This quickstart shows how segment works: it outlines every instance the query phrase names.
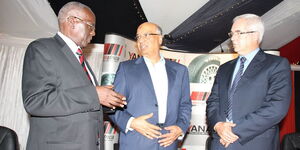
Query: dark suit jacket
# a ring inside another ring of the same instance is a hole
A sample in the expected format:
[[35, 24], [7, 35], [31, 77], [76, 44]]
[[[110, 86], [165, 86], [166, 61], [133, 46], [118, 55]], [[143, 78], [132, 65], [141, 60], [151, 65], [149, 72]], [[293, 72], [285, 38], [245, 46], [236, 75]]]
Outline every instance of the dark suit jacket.
[[[233, 105], [233, 120], [237, 125], [233, 129], [234, 133], [239, 136], [239, 140], [230, 145], [228, 149], [237, 150], [246, 150], [250, 149], [257, 150], [275, 150], [279, 149], [279, 132], [278, 123], [283, 119], [287, 112], [289, 107], [291, 92], [291, 87], [290, 66], [288, 61], [284, 58], [264, 53], [261, 49], [253, 59], [244, 73], [238, 84], [236, 92], [234, 96]], [[226, 115], [228, 96], [228, 90], [232, 79], [232, 75], [237, 59], [235, 59], [220, 66], [215, 79], [211, 94], [207, 101], [207, 116], [209, 128], [213, 130], [213, 128], [217, 122], [226, 122]], [[223, 146], [219, 143], [219, 137], [216, 132], [212, 131], [213, 138], [212, 145], [212, 149], [222, 149]]]
[[[165, 148], [159, 146], [157, 139], [151, 140], [145, 137], [136, 131], [135, 130], [125, 133], [127, 123], [130, 117], [137, 117], [151, 113], [153, 113], [153, 117], [147, 120], [149, 122], [155, 125], [158, 123], [158, 108], [157, 101], [153, 85], [151, 79], [151, 77], [143, 58], [137, 58], [139, 59], [127, 61], [120, 63], [114, 83], [116, 91], [127, 97], [127, 108], [116, 112], [114, 116], [110, 116], [114, 122], [118, 125], [121, 131], [120, 136], [120, 150], [154, 150], [158, 149], [173, 150], [177, 149], [177, 140], [171, 145]], [[180, 64], [167, 60], [165, 64], [168, 80], [168, 88], [167, 111], [166, 118], [164, 126], [177, 125], [186, 133], [190, 123], [191, 113], [191, 104], [189, 86], [188, 71], [186, 67]]]
[[[39, 39], [30, 43], [25, 54], [22, 82], [22, 91], [25, 110], [30, 114], [30, 128], [27, 146], [27, 150], [98, 150], [98, 146], [103, 148], [103, 125], [102, 108], [98, 100], [98, 96], [95, 87], [88, 79], [86, 74], [73, 53], [64, 41], [57, 35], [52, 38]], [[95, 76], [88, 65], [93, 77]]]

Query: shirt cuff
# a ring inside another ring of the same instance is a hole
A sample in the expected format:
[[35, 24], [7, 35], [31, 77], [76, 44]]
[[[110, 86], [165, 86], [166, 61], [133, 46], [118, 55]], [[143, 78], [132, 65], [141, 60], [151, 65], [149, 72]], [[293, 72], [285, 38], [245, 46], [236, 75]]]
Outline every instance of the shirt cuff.
[[183, 139], [185, 135], [186, 134], [181, 134], [177, 139], [181, 141], [182, 139], [183, 141]]
[[127, 123], [125, 133], [127, 133], [129, 131], [133, 131], [135, 129], [130, 128], [131, 122], [134, 120], [132, 119], [136, 119], [134, 117], [130, 117]]

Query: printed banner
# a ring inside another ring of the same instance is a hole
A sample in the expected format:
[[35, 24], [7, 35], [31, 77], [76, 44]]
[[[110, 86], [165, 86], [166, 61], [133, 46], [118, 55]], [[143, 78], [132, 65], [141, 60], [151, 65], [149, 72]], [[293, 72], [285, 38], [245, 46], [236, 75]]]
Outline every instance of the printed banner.
[[121, 61], [123, 61], [125, 52], [125, 45], [124, 38], [118, 35], [112, 34], [110, 34], [105, 36], [104, 52], [103, 61], [102, 71], [101, 78], [101, 85], [112, 85], [114, 80], [115, 74], [117, 70], [118, 66]]

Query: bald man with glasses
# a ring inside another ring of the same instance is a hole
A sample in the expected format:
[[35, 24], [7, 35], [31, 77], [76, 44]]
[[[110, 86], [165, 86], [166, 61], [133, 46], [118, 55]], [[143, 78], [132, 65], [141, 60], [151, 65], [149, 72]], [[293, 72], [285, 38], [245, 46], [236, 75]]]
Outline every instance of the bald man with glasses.
[[128, 104], [126, 108], [119, 110], [117, 110], [115, 114], [109, 117], [117, 124], [120, 129], [120, 150], [176, 150], [178, 143], [178, 137], [184, 134], [189, 127], [191, 115], [191, 104], [189, 86], [188, 71], [186, 67], [182, 65], [164, 58], [160, 53], [160, 47], [162, 43], [162, 33], [160, 27], [153, 23], [147, 22], [142, 24], [138, 27], [136, 36], [138, 52], [142, 57], [120, 63], [114, 83], [115, 89], [118, 92], [126, 96]]
[[279, 150], [279, 123], [285, 116], [288, 110], [291, 96], [291, 85], [290, 66], [287, 59], [277, 56], [264, 53], [259, 47], [263, 37], [264, 31], [264, 26], [260, 17], [253, 14], [244, 14], [235, 18], [229, 35], [233, 45], [234, 51], [238, 53], [239, 57], [224, 64], [219, 67], [211, 93], [207, 101], [207, 116], [208, 124], [212, 137], [211, 146], [211, 150]]
[[54, 37], [35, 40], [27, 48], [24, 61], [22, 83], [22, 90], [24, 106], [30, 117], [30, 129], [27, 144], [27, 150], [104, 150], [103, 115], [103, 105], [113, 109], [117, 107], [124, 107], [126, 103], [123, 96], [113, 91], [111, 86], [106, 87], [99, 86], [92, 70], [88, 63], [85, 59], [83, 53], [83, 48], [87, 46], [95, 34], [95, 16], [91, 9], [87, 6], [77, 2], [69, 2], [61, 8], [58, 15], [59, 31]]

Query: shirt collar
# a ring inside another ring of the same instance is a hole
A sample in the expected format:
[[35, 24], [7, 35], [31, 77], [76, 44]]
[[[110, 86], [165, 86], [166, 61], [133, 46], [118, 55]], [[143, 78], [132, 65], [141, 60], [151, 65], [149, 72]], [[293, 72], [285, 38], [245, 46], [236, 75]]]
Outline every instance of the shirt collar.
[[78, 49], [79, 48], [81, 47], [77, 46], [75, 42], [74, 42], [69, 38], [62, 33], [60, 32], [56, 33], [61, 37], [68, 46], [72, 51], [73, 53], [77, 53], [76, 52]]
[[247, 54], [248, 55], [243, 56], [239, 56], [239, 60], [241, 57], [245, 57], [247, 61], [247, 62], [251, 62], [254, 57], [258, 52], [260, 49], [261, 48], [256, 48], [256, 49]]
[[151, 63], [152, 66], [158, 64], [163, 64], [164, 65], [165, 64], [165, 60], [162, 54], [160, 52], [160, 59], [156, 64], [152, 64], [151, 60], [149, 58], [145, 57], [143, 57], [144, 60], [147, 65], [150, 65]]

